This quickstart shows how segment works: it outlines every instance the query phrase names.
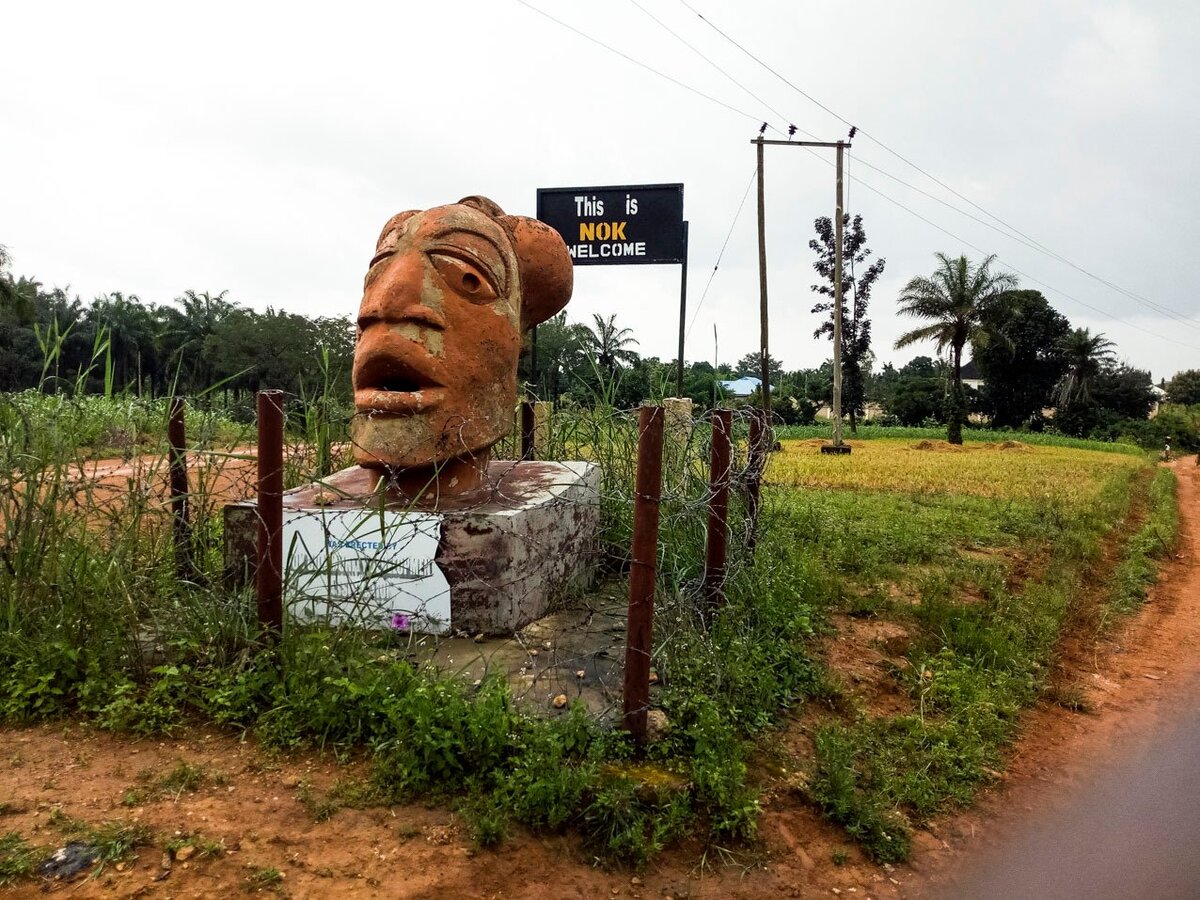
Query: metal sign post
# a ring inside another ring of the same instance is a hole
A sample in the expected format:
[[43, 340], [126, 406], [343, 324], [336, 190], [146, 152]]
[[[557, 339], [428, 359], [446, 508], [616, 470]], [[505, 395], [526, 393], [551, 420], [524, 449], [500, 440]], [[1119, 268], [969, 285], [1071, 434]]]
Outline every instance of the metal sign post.
[[683, 184], [659, 184], [591, 187], [547, 188], [537, 190], [537, 218], [554, 228], [562, 236], [575, 265], [681, 264], [679, 344], [676, 379], [677, 392], [682, 396], [683, 387], [688, 245], [688, 225], [683, 219]]
[[683, 221], [682, 225], [683, 237], [683, 258], [681, 264], [680, 287], [680, 309], [676, 383], [677, 389], [676, 396], [682, 398], [684, 395], [683, 391], [684, 373], [684, 348], [686, 323], [688, 251], [688, 235], [689, 225], [687, 221]]

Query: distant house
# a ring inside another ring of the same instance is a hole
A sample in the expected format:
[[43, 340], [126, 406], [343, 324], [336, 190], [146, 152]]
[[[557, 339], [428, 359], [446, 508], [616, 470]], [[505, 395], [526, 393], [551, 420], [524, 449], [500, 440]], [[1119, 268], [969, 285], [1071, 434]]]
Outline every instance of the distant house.
[[[873, 401], [867, 401], [864, 405], [863, 415], [857, 420], [860, 422], [882, 419], [886, 414], [886, 410], [880, 403]], [[815, 419], [832, 420], [833, 414], [831, 406], [826, 403], [818, 408], [815, 414]], [[843, 412], [844, 418], [846, 415], [845, 410]]]
[[748, 397], [760, 389], [761, 379], [753, 376], [744, 376], [733, 380], [718, 380], [717, 383], [724, 395], [734, 399], [739, 399]]
[[1153, 384], [1150, 389], [1154, 399], [1148, 418], [1152, 419], [1156, 417], [1162, 403], [1166, 402], [1168, 395], [1167, 391], [1161, 387]]
[[963, 385], [968, 386], [975, 390], [981, 389], [985, 382], [981, 374], [973, 360], [970, 360], [961, 367], [961, 378]]

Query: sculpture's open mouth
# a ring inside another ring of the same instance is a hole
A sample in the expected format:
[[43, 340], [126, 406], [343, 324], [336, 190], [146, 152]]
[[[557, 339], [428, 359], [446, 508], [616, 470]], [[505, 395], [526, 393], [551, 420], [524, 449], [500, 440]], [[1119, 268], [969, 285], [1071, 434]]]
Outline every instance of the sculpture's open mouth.
[[446, 391], [445, 387], [431, 371], [434, 366], [424, 353], [397, 353], [377, 350], [366, 354], [356, 361], [354, 376], [355, 406], [359, 412], [404, 415], [427, 411], [439, 405], [444, 398]]

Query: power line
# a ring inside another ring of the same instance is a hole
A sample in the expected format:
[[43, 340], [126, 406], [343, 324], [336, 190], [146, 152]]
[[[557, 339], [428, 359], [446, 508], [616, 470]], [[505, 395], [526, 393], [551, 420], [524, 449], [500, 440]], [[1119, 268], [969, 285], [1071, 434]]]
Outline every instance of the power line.
[[664, 79], [687, 91], [739, 115], [756, 122], [762, 121], [760, 117], [732, 106], [640, 61], [534, 6], [526, 0], [515, 0], [519, 4], [583, 38]]
[[[638, 66], [706, 100], [753, 121], [761, 121], [759, 117], [732, 106], [646, 64], [539, 9], [524, 0], [515, 0], [520, 4], [572, 32]], [[1115, 320], [1158, 339], [1163, 340], [1190, 349], [1200, 349], [1173, 339], [1158, 334], [1103, 310], [1076, 298], [1071, 295], [1040, 280], [1001, 259], [997, 256], [998, 260], [1009, 268], [1031, 281], [1085, 308], [1089, 309], [1105, 318]], [[1177, 312], [1168, 309], [1102, 279], [1073, 264], [1024, 235], [1025, 241], [1011, 235], [989, 226], [1003, 235], [1033, 248], [1076, 268], [1112, 288], [1137, 301], [1142, 302], [1157, 312], [1163, 312], [1169, 315], [1180, 316]], [[790, 87], [844, 123], [854, 128], [849, 121], [836, 113], [776, 72], [715, 26], [710, 23], [685, 0], [680, 0], [681, 3], [712, 27], [720, 34]], [[859, 179], [855, 179], [864, 187], [917, 218], [939, 231], [984, 255], [988, 255], [987, 251], [969, 242], [918, 213], [869, 184]], [[927, 193], [896, 176], [860, 159], [860, 162], [888, 177], [941, 203], [949, 208], [982, 224], [988, 224], [947, 202]], [[936, 182], [941, 184], [941, 182], [884, 145], [875, 138], [871, 137], [872, 141]], [[947, 186], [942, 185], [969, 204], [979, 209], [987, 215], [1018, 234], [1017, 230], [1013, 228]], [[719, 71], [744, 90], [748, 91], [753, 96], [778, 115], [776, 111], [730, 76], [713, 63], [709, 62]], [[829, 166], [834, 164], [830, 161], [808, 149], [803, 148]], [[680, 38], [683, 43], [707, 60], [705, 56], [685, 41]], [[763, 122], [764, 127], [769, 127], [773, 130], [782, 134], [779, 129], [767, 122]], [[714, 272], [710, 274], [709, 287], [715, 275], [716, 266]], [[701, 297], [701, 304], [709, 289], [706, 285], [705, 294]], [[1181, 322], [1191, 325], [1190, 321], [1180, 318]], [[860, 127], [857, 133], [866, 134]], [[693, 314], [692, 326], [696, 322]], [[738, 208], [739, 215], [742, 207]], [[687, 332], [690, 333], [690, 324]], [[725, 242], [728, 243], [728, 235]]]
[[790, 87], [801, 94], [813, 103], [848, 126], [853, 127], [853, 124], [819, 101], [792, 83], [757, 57], [709, 20], [693, 7], [685, 0], [679, 0], [682, 4], [701, 19], [707, 25], [757, 63]]
[[[1188, 316], [1145, 297], [1091, 272], [1052, 250], [1043, 244], [975, 202], [892, 148], [866, 130], [859, 128], [859, 133], [902, 162], [1010, 231], [1028, 246], [1074, 269], [1103, 285], [1158, 312], [1195, 328], [1199, 327]], [[844, 124], [854, 127], [851, 122], [801, 88], [765, 62], [708, 19], [686, 0], [678, 1], [724, 39], [790, 88]]]
[[956, 212], [963, 216], [1029, 248], [1048, 256], [1104, 284], [1119, 293], [1140, 302], [1157, 312], [1199, 331], [1200, 326], [1189, 318], [1169, 308], [1134, 293], [1080, 267], [1068, 259], [1033, 242], [1028, 241], [1016, 234], [1010, 234], [987, 221], [966, 211], [923, 189], [865, 160], [858, 158], [861, 164], [907, 188]]
[[[1107, 312], [1086, 302], [1023, 271], [996, 254], [992, 254], [941, 226], [859, 178], [846, 177], [850, 180], [856, 181], [862, 186], [918, 219], [984, 256], [993, 255], [1002, 264], [1028, 280], [1108, 319], [1114, 320], [1156, 338], [1189, 349], [1200, 351], [1200, 347], [1184, 343], [1157, 333]], [[827, 158], [808, 148], [801, 148], [826, 165], [834, 165]]]
[[718, 254], [716, 262], [709, 276], [708, 281], [694, 312], [685, 334], [685, 341], [694, 325], [713, 282], [714, 278], [751, 189], [754, 185], [757, 169], [751, 171], [751, 176], [723, 243]]
[[[784, 121], [788, 120], [786, 116], [768, 103], [739, 81], [705, 54], [639, 3], [638, 0], [630, 0], [632, 5], [670, 34], [675, 39], [701, 58], [711, 67], [753, 99]], [[791, 125], [790, 128], [798, 130], [805, 135], [817, 139], [815, 135]]]
[[1130, 321], [1120, 319], [1055, 287], [1032, 276], [995, 254], [991, 254], [925, 217], [874, 187], [861, 179], [856, 179], [860, 185], [900, 208], [946, 235], [985, 256], [994, 255], [998, 262], [1034, 283], [1106, 318], [1115, 320], [1155, 338], [1192, 350], [1200, 351], [1200, 347], [1184, 343], [1149, 330]]
[[[1200, 347], [1184, 343], [1157, 333], [1107, 312], [1086, 302], [1023, 271], [1002, 258], [997, 254], [993, 254], [941, 226], [859, 178], [846, 177], [850, 180], [857, 181], [860, 185], [937, 230], [984, 256], [993, 255], [998, 262], [1030, 281], [1108, 319], [1115, 320], [1155, 338], [1189, 349], [1200, 351]], [[826, 165], [835, 165], [825, 157], [808, 148], [801, 148]]]

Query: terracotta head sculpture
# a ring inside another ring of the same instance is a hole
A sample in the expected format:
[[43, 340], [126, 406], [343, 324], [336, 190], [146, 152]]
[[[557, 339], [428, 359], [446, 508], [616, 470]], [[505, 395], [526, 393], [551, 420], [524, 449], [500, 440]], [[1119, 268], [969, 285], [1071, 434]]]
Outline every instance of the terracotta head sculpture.
[[522, 332], [559, 312], [571, 297], [573, 278], [572, 262], [559, 233], [535, 219], [505, 215], [497, 205], [484, 197], [468, 197], [455, 204], [397, 214], [384, 225], [367, 275], [359, 314], [353, 378], [356, 412], [351, 431], [356, 461], [362, 466], [386, 468], [413, 485], [433, 481], [441, 494], [461, 493], [478, 485], [493, 445], [513, 430], [516, 395], [516, 375]]

